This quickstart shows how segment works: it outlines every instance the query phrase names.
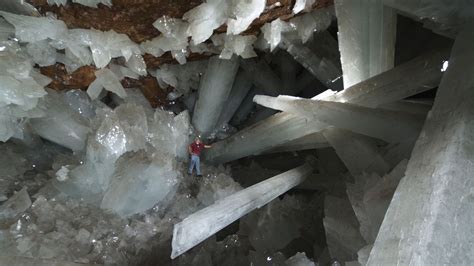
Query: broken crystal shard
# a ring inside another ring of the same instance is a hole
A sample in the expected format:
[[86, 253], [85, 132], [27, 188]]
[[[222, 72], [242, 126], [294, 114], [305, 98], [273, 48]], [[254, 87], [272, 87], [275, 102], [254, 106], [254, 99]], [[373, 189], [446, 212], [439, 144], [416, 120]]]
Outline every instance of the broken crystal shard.
[[121, 84], [119, 79], [111, 70], [107, 69], [101, 69], [95, 72], [96, 79], [89, 86], [87, 92], [88, 94], [93, 100], [98, 98], [103, 89], [105, 89], [116, 94], [120, 97], [123, 98], [127, 97], [127, 93]]
[[312, 261], [307, 257], [305, 252], [298, 252], [298, 253], [286, 260], [285, 263], [286, 266], [315, 266], [315, 263]]
[[229, 9], [230, 1], [222, 0], [209, 0], [194, 8], [189, 11], [183, 15], [183, 19], [190, 23], [189, 34], [192, 38], [193, 44], [199, 44], [205, 41], [211, 37], [213, 33], [213, 31], [226, 22], [228, 9]]
[[258, 18], [265, 8], [266, 2], [265, 0], [251, 0], [249, 1], [232, 1], [231, 6], [231, 12], [230, 17], [227, 21], [227, 35], [237, 35], [241, 33], [246, 30], [255, 19]]
[[2, 11], [0, 11], [0, 15], [1, 15], [10, 23], [15, 27], [16, 33], [17, 38], [24, 42], [35, 42], [48, 39], [56, 40], [61, 38], [67, 31], [67, 27], [64, 22], [53, 17], [37, 17], [18, 15]]
[[144, 152], [123, 157], [117, 162], [117, 166], [114, 175], [101, 203], [101, 208], [109, 209], [122, 216], [127, 216], [148, 210], [161, 201], [171, 193], [176, 190], [176, 186], [178, 182], [176, 168], [173, 161], [165, 159], [162, 154], [157, 154], [149, 159]]
[[315, 0], [296, 0], [296, 2], [293, 8], [293, 13], [296, 14], [297, 14], [303, 11], [307, 11], [311, 9], [312, 6], [315, 2]]
[[[336, 94], [323, 99], [328, 101], [347, 102], [369, 107], [376, 107], [383, 104], [397, 101], [437, 86], [442, 74], [439, 70], [449, 54], [448, 49], [428, 52], [410, 61], [344, 90]], [[290, 141], [320, 131], [315, 125], [321, 126], [321, 124], [304, 118], [285, 113], [274, 115], [257, 124], [243, 130], [223, 141], [213, 144], [213, 148], [208, 151], [205, 155], [207, 159], [213, 162], [227, 162], [250, 155], [255, 155]], [[271, 132], [271, 134], [264, 133]]]
[[77, 3], [82, 5], [90, 7], [97, 8], [98, 4], [102, 4], [111, 7], [112, 5], [112, 0], [72, 0], [73, 3]]
[[324, 201], [325, 207], [325, 216], [323, 221], [326, 233], [326, 237], [329, 250], [331, 257], [336, 258], [340, 261], [350, 261], [356, 259], [357, 253], [366, 244], [359, 232], [359, 225], [351, 205], [347, 197], [341, 198], [330, 196], [326, 196]]
[[236, 77], [231, 91], [224, 106], [225, 106], [221, 113], [218, 121], [217, 126], [221, 126], [227, 124], [231, 119], [248, 93], [252, 85], [250, 80], [245, 72], [239, 72]]
[[378, 148], [374, 140], [365, 136], [340, 129], [334, 128], [329, 128], [321, 132], [335, 150], [339, 157], [345, 164], [351, 174], [355, 177], [365, 173], [363, 172], [370, 174], [374, 172], [380, 175], [384, 174], [389, 170], [389, 166], [378, 152]]
[[473, 239], [472, 229], [472, 223], [474, 211], [472, 201], [473, 181], [471, 177], [473, 170], [473, 124], [469, 122], [472, 118], [474, 76], [465, 74], [472, 71], [474, 52], [471, 48], [474, 42], [474, 33], [470, 23], [457, 37], [451, 53], [450, 65], [444, 75], [438, 90], [432, 110], [416, 143], [404, 177], [399, 184], [388, 209], [371, 253], [368, 265], [413, 264], [427, 265], [442, 264], [464, 264], [474, 261], [474, 251], [471, 244]]
[[44, 117], [34, 118], [30, 120], [31, 126], [35, 133], [42, 137], [60, 145], [76, 151], [80, 151], [84, 148], [88, 134], [90, 130], [88, 121], [79, 114], [74, 111], [65, 101], [65, 100], [60, 93], [48, 89], [48, 95], [41, 100], [39, 106], [45, 113]]
[[199, 132], [205, 136], [211, 133], [216, 126], [219, 118], [232, 87], [239, 65], [237, 58], [234, 58], [230, 60], [222, 60], [216, 57], [212, 57], [209, 61], [207, 69], [201, 81], [198, 99], [196, 103], [193, 115], [193, 124], [198, 132]]
[[182, 254], [214, 234], [226, 226], [253, 210], [261, 207], [285, 192], [304, 181], [304, 179], [311, 173], [312, 167], [307, 164], [281, 174], [236, 193], [219, 201], [212, 205], [189, 216], [179, 223], [174, 226], [172, 245], [173, 249], [171, 256], [173, 259]]
[[31, 205], [31, 200], [25, 187], [11, 197], [5, 202], [0, 206], [0, 220], [2, 224], [8, 222], [13, 219], [20, 214], [28, 209]]
[[309, 119], [315, 119], [327, 124], [336, 126], [345, 129], [369, 136], [377, 138], [390, 142], [395, 142], [404, 141], [408, 139], [416, 138], [423, 123], [423, 117], [419, 117], [411, 114], [394, 112], [388, 110], [369, 108], [347, 103], [341, 103], [317, 100], [313, 100], [289, 96], [267, 97], [269, 96], [256, 95], [254, 101], [259, 104], [271, 108], [307, 117]]
[[374, 1], [362, 0], [350, 1], [336, 0], [335, 4], [338, 21], [339, 37], [339, 43], [343, 73], [344, 88], [352, 87], [351, 86], [390, 69], [394, 67], [395, 43], [397, 18], [394, 10], [386, 6], [380, 1]]

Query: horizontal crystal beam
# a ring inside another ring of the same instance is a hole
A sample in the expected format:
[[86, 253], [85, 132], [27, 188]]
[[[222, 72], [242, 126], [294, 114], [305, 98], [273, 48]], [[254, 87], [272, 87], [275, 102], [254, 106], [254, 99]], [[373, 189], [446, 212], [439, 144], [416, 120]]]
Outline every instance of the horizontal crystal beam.
[[266, 107], [291, 113], [304, 116], [308, 118], [320, 121], [324, 123], [365, 135], [384, 140], [388, 142], [398, 142], [417, 137], [422, 125], [424, 117], [411, 114], [380, 109], [364, 107], [353, 104], [314, 100], [288, 96], [269, 97], [269, 96], [258, 95], [253, 98], [255, 102]]
[[[347, 102], [369, 107], [375, 107], [379, 105], [394, 102], [427, 90], [437, 86], [442, 75], [441, 69], [444, 61], [449, 57], [449, 48], [439, 51], [429, 52], [418, 57], [393, 69], [371, 78], [324, 99], [325, 101]], [[251, 155], [255, 155], [288, 142], [319, 131], [325, 127], [322, 123], [286, 113], [279, 113], [249, 127], [222, 141], [215, 143], [205, 156], [210, 161], [216, 163], [227, 162]]]
[[322, 134], [318, 132], [319, 133], [314, 133], [295, 140], [291, 141], [280, 146], [265, 153], [273, 153], [286, 152], [306, 150], [313, 149], [325, 148], [330, 146], [326, 139]]
[[253, 210], [260, 208], [287, 191], [301, 183], [310, 175], [313, 169], [311, 165], [308, 163], [266, 180], [218, 201], [214, 204], [199, 211], [189, 216], [179, 223], [174, 226], [171, 258], [173, 259], [184, 253], [225, 227]]

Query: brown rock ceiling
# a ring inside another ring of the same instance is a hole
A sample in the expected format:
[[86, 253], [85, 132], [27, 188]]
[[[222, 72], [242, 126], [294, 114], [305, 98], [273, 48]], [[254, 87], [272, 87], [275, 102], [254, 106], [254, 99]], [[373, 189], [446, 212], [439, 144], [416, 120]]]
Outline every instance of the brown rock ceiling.
[[[77, 28], [96, 29], [104, 31], [113, 30], [119, 33], [127, 34], [132, 40], [138, 43], [157, 37], [160, 33], [152, 25], [155, 20], [165, 15], [180, 18], [189, 10], [201, 4], [204, 0], [113, 0], [113, 7], [108, 7], [100, 4], [98, 8], [92, 8], [76, 4], [70, 4], [60, 7], [48, 5], [46, 0], [29, 0], [39, 10], [42, 15], [51, 12], [64, 21], [69, 28]], [[76, 88], [85, 90], [95, 78], [94, 72], [96, 69], [92, 66], [85, 66], [70, 74], [66, 72], [63, 65], [58, 64], [53, 66], [41, 68], [43, 74], [53, 79], [49, 87], [59, 90]], [[268, 9], [257, 19], [252, 24], [244, 34], [257, 34], [262, 25], [277, 18], [287, 20], [294, 16], [291, 11], [296, 0], [267, 0], [267, 8], [280, 1], [280, 6]], [[149, 76], [133, 82], [129, 79], [123, 82], [126, 87], [139, 87], [154, 105], [162, 105], [165, 101], [166, 92], [159, 87], [156, 81], [152, 82], [153, 77]], [[145, 53], [144, 58], [148, 68], [153, 69], [164, 63], [177, 63], [168, 52], [160, 57], [155, 57]], [[314, 7], [315, 9], [329, 6], [333, 4], [333, 0], [320, 0]], [[195, 60], [205, 58], [207, 55], [191, 54], [188, 59]], [[226, 27], [222, 26], [215, 32], [226, 32]]]

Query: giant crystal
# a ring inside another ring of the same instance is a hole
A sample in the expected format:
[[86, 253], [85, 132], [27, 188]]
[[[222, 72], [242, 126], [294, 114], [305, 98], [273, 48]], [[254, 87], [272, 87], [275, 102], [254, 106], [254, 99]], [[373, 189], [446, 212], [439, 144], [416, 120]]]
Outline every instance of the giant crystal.
[[450, 65], [441, 82], [434, 105], [412, 153], [405, 176], [401, 181], [396, 191], [386, 214], [370, 256], [368, 265], [412, 264], [429, 265], [470, 264], [474, 259], [472, 225], [474, 214], [472, 199], [473, 148], [472, 123], [472, 114], [474, 77], [465, 74], [472, 70], [474, 34], [472, 24], [466, 26], [464, 31], [457, 37], [450, 59]]
[[236, 77], [231, 91], [225, 104], [224, 103], [225, 108], [220, 115], [217, 126], [221, 126], [229, 123], [231, 119], [239, 107], [246, 96], [249, 92], [249, 91], [252, 86], [252, 84], [246, 73], [240, 71]]
[[219, 117], [230, 92], [239, 66], [238, 61], [236, 58], [229, 60], [222, 60], [214, 57], [209, 60], [208, 67], [204, 76], [201, 81], [198, 98], [193, 115], [193, 123], [196, 129], [201, 133], [205, 135], [209, 134], [214, 129], [218, 122]]
[[276, 176], [246, 189], [238, 192], [226, 198], [216, 202], [216, 203], [189, 216], [181, 222], [175, 225], [172, 244], [173, 250], [171, 257], [175, 258], [193, 247], [231, 223], [253, 210], [261, 207], [285, 192], [304, 181], [304, 179], [311, 173], [312, 167], [307, 164]]
[[[347, 102], [369, 107], [376, 107], [382, 104], [393, 102], [424, 91], [437, 86], [442, 74], [440, 70], [444, 60], [447, 58], [449, 50], [443, 50], [429, 52], [395, 68], [353, 86], [345, 90], [323, 99], [330, 101]], [[253, 154], [257, 154], [290, 141], [316, 132], [320, 130], [319, 123], [302, 117], [282, 112], [271, 117], [239, 132], [233, 136], [223, 141], [214, 144], [212, 149], [207, 152], [206, 158], [214, 162], [227, 162]]]
[[383, 5], [382, 1], [358, 0], [350, 1], [336, 0], [335, 4], [338, 21], [339, 34], [339, 44], [341, 55], [341, 60], [344, 77], [344, 87], [348, 88], [375, 75], [379, 74], [394, 67], [396, 24], [396, 14], [392, 9]]
[[254, 99], [255, 102], [266, 107], [304, 116], [310, 119], [315, 119], [327, 124], [332, 125], [372, 137], [379, 138], [388, 142], [393, 142], [404, 141], [408, 139], [415, 138], [422, 126], [423, 118], [410, 114], [380, 109], [370, 108], [360, 106], [352, 104], [306, 99], [296, 97], [284, 96], [272, 97], [257, 95]]
[[44, 138], [75, 151], [79, 151], [84, 148], [90, 128], [89, 121], [78, 113], [75, 112], [67, 103], [60, 93], [48, 89], [48, 94], [40, 103], [40, 108], [44, 111], [45, 115], [42, 117], [30, 119], [30, 123], [32, 128], [35, 133]]

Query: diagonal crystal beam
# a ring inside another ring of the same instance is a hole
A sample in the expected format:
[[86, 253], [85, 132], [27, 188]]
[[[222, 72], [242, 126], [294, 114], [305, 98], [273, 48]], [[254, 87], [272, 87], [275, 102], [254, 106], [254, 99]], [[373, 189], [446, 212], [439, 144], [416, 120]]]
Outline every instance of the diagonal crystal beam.
[[[438, 85], [442, 75], [441, 69], [444, 61], [449, 57], [449, 49], [443, 49], [438, 51], [431, 51], [397, 67], [344, 90], [334, 95], [323, 99], [327, 101], [346, 102], [368, 107], [376, 107], [383, 104], [394, 102], [433, 88]], [[206, 159], [214, 163], [220, 163], [227, 162], [251, 155], [256, 155], [285, 143], [325, 129], [325, 125], [317, 121], [313, 121], [301, 116], [297, 116], [283, 112], [272, 116], [249, 127], [222, 141], [215, 143], [211, 149], [205, 155]]]
[[472, 63], [474, 59], [474, 37], [473, 24], [469, 24], [457, 37], [449, 61], [449, 66], [438, 89], [433, 108], [416, 143], [404, 177], [399, 184], [387, 211], [373, 248], [367, 265], [471, 265], [474, 260], [474, 250], [472, 244], [474, 240], [473, 227], [474, 213], [473, 195], [474, 181], [474, 122], [472, 124], [474, 100], [474, 67]]
[[258, 95], [253, 98], [255, 102], [266, 107], [291, 113], [298, 115], [304, 116], [312, 120], [317, 120], [327, 124], [368, 136], [381, 139], [390, 142], [397, 142], [404, 141], [408, 139], [416, 138], [422, 126], [424, 116], [381, 109], [371, 108], [360, 106], [354, 104], [314, 100], [288, 96], [282, 96], [274, 97]]
[[313, 169], [309, 162], [301, 166], [266, 180], [218, 201], [214, 204], [199, 211], [189, 216], [179, 223], [175, 225], [173, 233], [172, 248], [171, 258], [173, 259], [184, 253], [225, 227], [243, 216], [256, 209], [260, 208], [287, 191], [300, 184], [311, 174]]

